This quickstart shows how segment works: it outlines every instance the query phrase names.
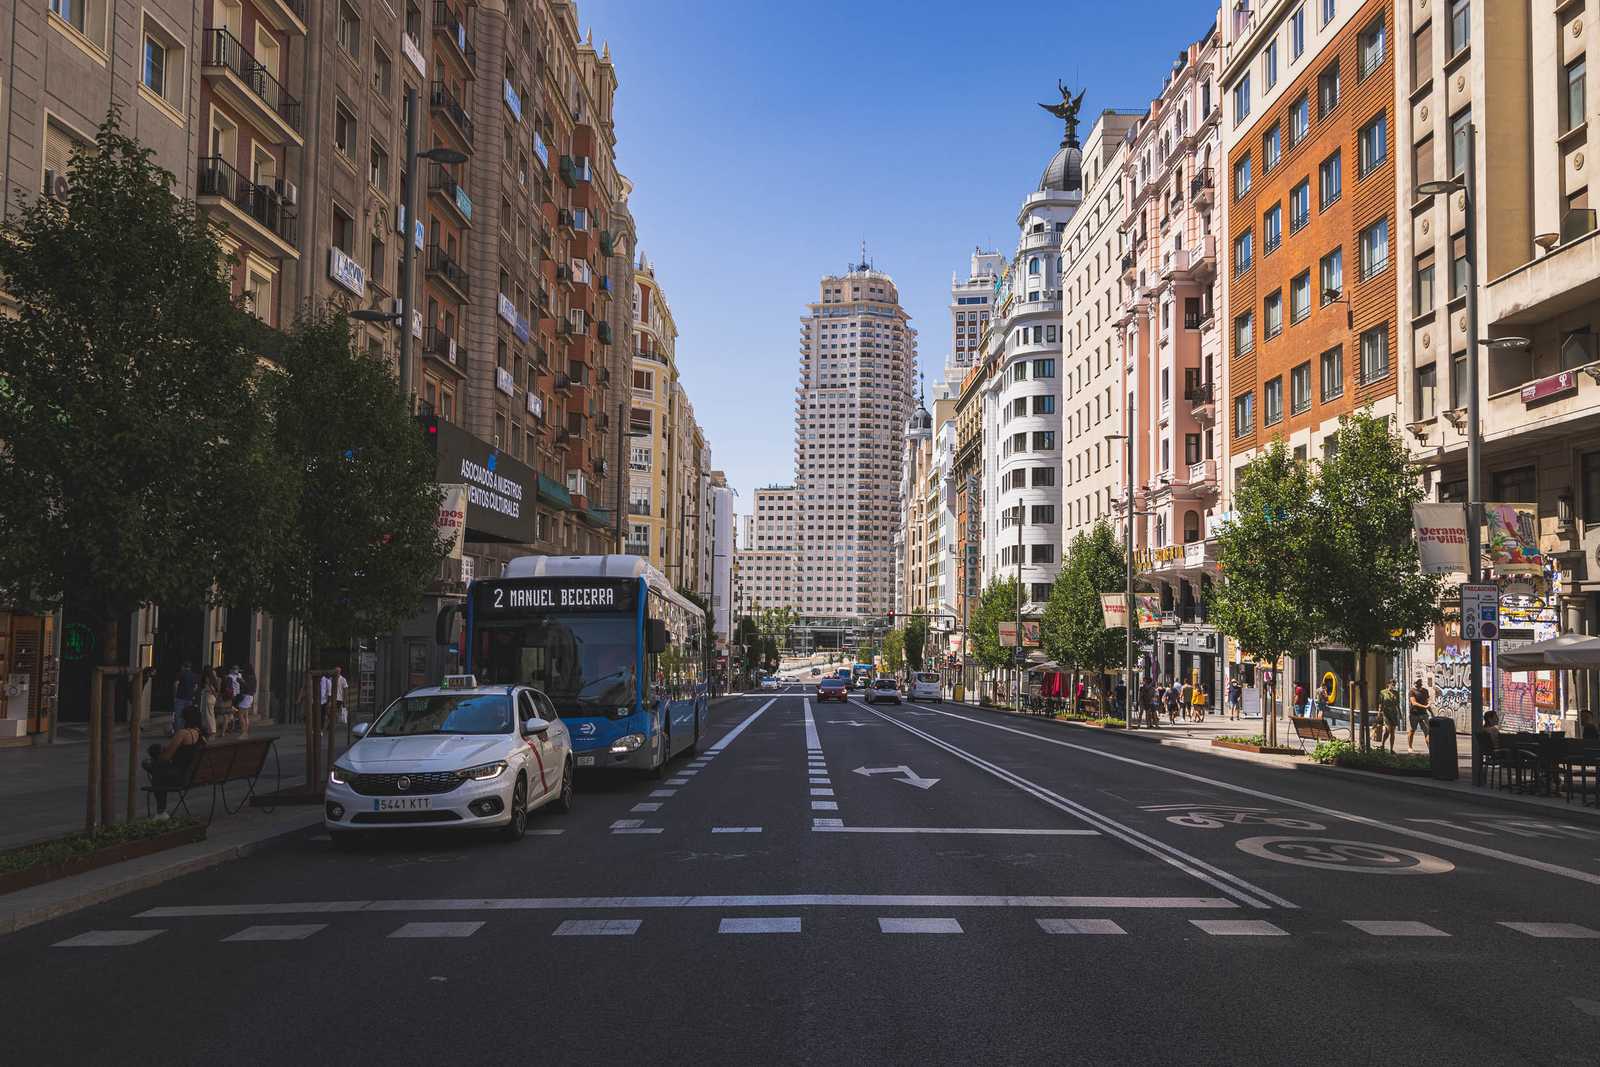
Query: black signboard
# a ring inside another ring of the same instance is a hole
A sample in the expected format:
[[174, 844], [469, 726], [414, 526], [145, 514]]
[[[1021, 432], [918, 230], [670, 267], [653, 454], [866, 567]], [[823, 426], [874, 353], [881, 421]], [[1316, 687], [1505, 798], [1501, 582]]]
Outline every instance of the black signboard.
[[478, 582], [473, 587], [475, 617], [480, 620], [502, 617], [518, 617], [541, 613], [631, 613], [637, 610], [638, 579], [561, 578], [512, 579]]
[[466, 520], [466, 540], [530, 544], [534, 541], [534, 507], [538, 478], [534, 470], [462, 429], [434, 416], [424, 416], [419, 422], [437, 454], [437, 476], [440, 483], [464, 483], [468, 489]]

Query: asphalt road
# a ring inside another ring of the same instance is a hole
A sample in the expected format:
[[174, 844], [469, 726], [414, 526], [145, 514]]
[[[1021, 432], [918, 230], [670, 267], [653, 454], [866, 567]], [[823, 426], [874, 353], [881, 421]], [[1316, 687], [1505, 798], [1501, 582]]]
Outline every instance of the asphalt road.
[[313, 830], [279, 848], [0, 939], [9, 1063], [351, 1062], [926, 1063], [1596, 1063], [1600, 1048], [1600, 819], [1529, 817], [958, 707], [817, 705], [794, 688], [718, 703], [708, 744], [664, 783], [623, 776], [582, 779], [575, 813], [538, 815], [523, 843], [410, 834], [346, 855]]

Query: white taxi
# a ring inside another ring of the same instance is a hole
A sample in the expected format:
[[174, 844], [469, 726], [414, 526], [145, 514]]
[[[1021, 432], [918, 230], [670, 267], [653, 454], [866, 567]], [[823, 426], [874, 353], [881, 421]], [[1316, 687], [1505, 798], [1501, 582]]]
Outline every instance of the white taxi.
[[355, 726], [356, 740], [331, 768], [325, 795], [325, 824], [336, 845], [348, 845], [359, 832], [412, 827], [477, 829], [497, 828], [511, 841], [524, 837], [528, 812], [548, 804], [561, 813], [572, 809], [574, 759], [569, 732], [547, 697], [535, 688], [511, 685], [480, 686], [473, 675], [446, 676], [442, 685], [416, 689], [392, 703], [371, 726]]

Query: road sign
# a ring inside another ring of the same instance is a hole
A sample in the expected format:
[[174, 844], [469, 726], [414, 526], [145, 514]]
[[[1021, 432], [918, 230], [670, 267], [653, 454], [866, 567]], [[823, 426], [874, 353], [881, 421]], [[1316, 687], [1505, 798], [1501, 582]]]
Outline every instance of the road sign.
[[1461, 605], [1461, 636], [1463, 640], [1497, 640], [1499, 635], [1499, 590], [1494, 584], [1483, 583], [1479, 584], [1464, 584], [1460, 587]]

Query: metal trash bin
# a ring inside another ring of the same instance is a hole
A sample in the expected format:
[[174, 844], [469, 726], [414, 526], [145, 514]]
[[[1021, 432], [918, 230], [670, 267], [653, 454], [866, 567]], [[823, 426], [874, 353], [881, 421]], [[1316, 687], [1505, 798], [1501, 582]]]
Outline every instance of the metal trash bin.
[[1456, 780], [1459, 776], [1456, 724], [1454, 719], [1446, 716], [1433, 716], [1428, 722], [1429, 757], [1431, 777], [1437, 780]]

